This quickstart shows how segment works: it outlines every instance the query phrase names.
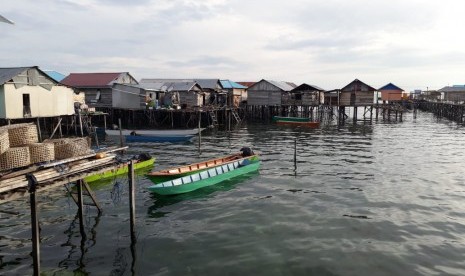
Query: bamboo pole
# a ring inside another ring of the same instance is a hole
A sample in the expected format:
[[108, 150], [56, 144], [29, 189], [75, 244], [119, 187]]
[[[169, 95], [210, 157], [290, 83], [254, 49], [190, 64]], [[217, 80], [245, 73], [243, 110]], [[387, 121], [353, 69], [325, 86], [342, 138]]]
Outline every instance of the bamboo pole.
[[130, 226], [131, 238], [131, 242], [134, 243], [136, 242], [135, 227], [135, 181], [134, 164], [135, 160], [131, 160], [129, 163], [128, 171], [129, 187], [129, 195], [130, 215]]

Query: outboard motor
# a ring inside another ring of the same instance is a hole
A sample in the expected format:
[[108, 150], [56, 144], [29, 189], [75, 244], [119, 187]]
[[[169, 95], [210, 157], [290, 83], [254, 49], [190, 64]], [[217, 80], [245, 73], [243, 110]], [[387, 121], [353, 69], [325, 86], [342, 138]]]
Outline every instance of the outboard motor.
[[251, 148], [247, 147], [243, 147], [239, 150], [242, 152], [242, 156], [245, 157], [254, 155], [254, 153]]

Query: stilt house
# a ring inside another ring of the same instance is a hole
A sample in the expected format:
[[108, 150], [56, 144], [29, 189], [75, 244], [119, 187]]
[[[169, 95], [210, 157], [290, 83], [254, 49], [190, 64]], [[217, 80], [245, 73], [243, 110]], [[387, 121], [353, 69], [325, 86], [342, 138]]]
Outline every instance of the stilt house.
[[288, 93], [296, 87], [298, 87], [295, 84], [287, 82], [279, 81], [266, 80], [262, 79], [262, 80], [256, 83], [247, 89], [248, 93], [247, 100], [247, 105], [256, 105], [279, 106], [283, 104], [283, 94]]
[[344, 87], [340, 90], [339, 101], [339, 106], [368, 106], [373, 105], [374, 101], [374, 97], [376, 89], [368, 85], [357, 79], [356, 79]]
[[388, 84], [378, 89], [381, 93], [381, 98], [383, 102], [390, 102], [401, 101], [402, 99], [402, 94], [404, 90], [395, 85], [391, 83], [388, 83]]
[[291, 90], [289, 93], [283, 93], [283, 105], [307, 106], [316, 106], [323, 102], [324, 98], [322, 98], [323, 93], [323, 89], [317, 86], [304, 83]]
[[74, 88], [78, 91], [82, 91], [85, 95], [85, 100], [87, 105], [93, 107], [113, 107], [113, 84], [117, 83], [122, 84], [139, 84], [128, 72], [118, 72], [116, 73], [72, 73], [62, 80], [61, 83], [67, 86]]
[[438, 90], [443, 96], [443, 100], [446, 101], [450, 102], [457, 103], [465, 102], [465, 85], [455, 85], [451, 86], [446, 86]]
[[36, 66], [30, 67], [0, 68], [0, 118], [5, 119], [36, 118], [34, 117], [52, 117], [64, 115], [72, 115], [75, 113], [73, 95], [73, 90], [65, 86], [61, 85]]
[[162, 100], [160, 105], [166, 107], [172, 107], [185, 109], [190, 108], [200, 107], [205, 105], [206, 99], [205, 93], [202, 90], [201, 86], [196, 82], [192, 80], [180, 80], [176, 79], [171, 81], [168, 79], [141, 79], [140, 86], [147, 90], [150, 89], [154, 91], [158, 90], [164, 93], [164, 96]]
[[239, 105], [247, 100], [247, 87], [239, 84], [235, 82], [228, 80], [220, 80], [221, 84], [223, 88], [223, 90], [227, 91], [228, 98], [227, 105], [233, 107], [239, 107]]

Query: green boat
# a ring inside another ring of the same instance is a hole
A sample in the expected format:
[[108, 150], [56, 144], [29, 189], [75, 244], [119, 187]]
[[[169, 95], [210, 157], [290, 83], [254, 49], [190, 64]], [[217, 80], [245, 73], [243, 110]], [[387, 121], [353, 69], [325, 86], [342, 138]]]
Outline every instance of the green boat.
[[286, 122], [310, 122], [310, 118], [302, 117], [289, 117], [273, 116], [272, 119], [273, 122], [279, 122], [277, 121]]
[[[111, 178], [122, 174], [128, 173], [128, 162], [124, 162], [119, 165], [118, 165], [117, 169], [114, 169], [106, 171], [105, 172], [92, 175], [85, 177], [84, 180], [89, 183], [92, 182], [103, 179]], [[134, 164], [134, 170], [137, 170], [151, 166], [153, 166], [154, 162], [155, 162], [155, 158], [151, 157], [148, 159], [137, 159], [135, 163]]]
[[221, 182], [259, 169], [260, 163], [258, 156], [254, 155], [253, 158], [234, 161], [193, 174], [153, 185], [148, 187], [149, 191], [162, 195], [172, 195], [190, 192], [204, 187], [216, 184]]

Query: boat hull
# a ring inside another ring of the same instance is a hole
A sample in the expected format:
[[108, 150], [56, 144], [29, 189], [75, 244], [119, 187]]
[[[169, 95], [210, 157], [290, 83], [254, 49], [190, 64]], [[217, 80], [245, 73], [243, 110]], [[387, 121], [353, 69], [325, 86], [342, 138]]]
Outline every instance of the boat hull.
[[289, 117], [273, 116], [272, 120], [274, 121], [272, 122], [310, 122], [310, 118], [302, 117]]
[[281, 125], [299, 126], [303, 126], [311, 128], [318, 128], [320, 124], [320, 122], [313, 122], [311, 121], [307, 122], [289, 121], [277, 121], [276, 124]]
[[192, 135], [196, 135], [200, 132], [204, 130], [204, 128], [199, 128], [201, 129], [195, 128], [197, 129], [193, 129], [163, 130], [120, 130], [105, 130], [106, 134], [112, 136], [120, 136], [120, 132], [123, 136], [130, 136], [132, 132], [133, 133], [137, 135], [144, 136], [153, 136], [160, 137], [164, 136], [168, 137], [181, 136]]
[[159, 171], [151, 172], [146, 175], [152, 182], [156, 184], [192, 174], [199, 172], [230, 162], [243, 159], [251, 159], [259, 158], [255, 155], [246, 157], [244, 157], [240, 153], [231, 155], [205, 161], [191, 164], [163, 170]]
[[172, 195], [186, 193], [209, 186], [214, 185], [226, 180], [258, 170], [260, 166], [260, 162], [258, 159], [254, 160], [245, 160], [249, 163], [241, 166], [240, 162], [238, 161], [233, 162], [222, 165], [200, 172], [187, 176], [150, 186], [148, 190], [154, 193], [162, 195]]
[[194, 135], [173, 136], [155, 136], [135, 135], [126, 135], [125, 138], [126, 142], [170, 142], [174, 143], [179, 142], [186, 142], [191, 140], [194, 136]]
[[[128, 167], [129, 167], [127, 163], [122, 163], [118, 168], [114, 170], [110, 170], [102, 173], [91, 175], [83, 179], [88, 183], [103, 179], [105, 179], [115, 177], [122, 174], [128, 173]], [[155, 161], [155, 158], [152, 158], [147, 160], [136, 162], [134, 165], [134, 170], [136, 170], [148, 167], [153, 165]]]

